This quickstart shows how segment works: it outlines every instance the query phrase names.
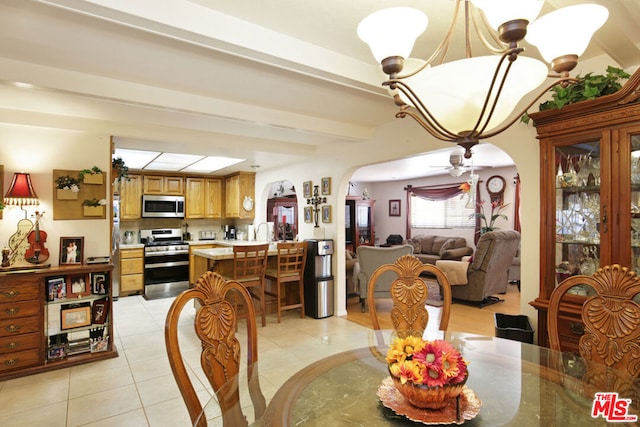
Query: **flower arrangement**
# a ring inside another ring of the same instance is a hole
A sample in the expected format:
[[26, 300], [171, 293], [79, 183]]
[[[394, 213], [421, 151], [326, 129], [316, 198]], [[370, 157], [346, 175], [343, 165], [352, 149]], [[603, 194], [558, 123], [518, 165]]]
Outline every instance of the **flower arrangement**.
[[507, 216], [500, 212], [509, 205], [501, 202], [495, 201], [491, 201], [491, 213], [489, 221], [484, 213], [484, 205], [485, 201], [483, 201], [478, 204], [480, 209], [479, 211], [471, 215], [471, 217], [475, 216], [476, 218], [480, 218], [484, 224], [481, 228], [480, 232], [483, 233], [496, 229], [495, 222], [498, 218], [502, 218], [508, 220]]
[[70, 190], [75, 193], [78, 193], [80, 190], [79, 183], [79, 179], [71, 177], [67, 175], [57, 177], [55, 181], [57, 189], [66, 190]]
[[431, 387], [439, 387], [464, 383], [468, 375], [467, 363], [456, 349], [448, 342], [441, 340], [426, 341], [421, 338], [413, 336], [409, 336], [405, 338], [396, 338], [387, 352], [386, 359], [391, 375], [399, 379], [402, 384], [409, 383]]
[[95, 198], [88, 200], [86, 200], [83, 202], [83, 206], [91, 206], [95, 207], [99, 206], [103, 206], [107, 205], [107, 200], [105, 199], [101, 199], [99, 200]]

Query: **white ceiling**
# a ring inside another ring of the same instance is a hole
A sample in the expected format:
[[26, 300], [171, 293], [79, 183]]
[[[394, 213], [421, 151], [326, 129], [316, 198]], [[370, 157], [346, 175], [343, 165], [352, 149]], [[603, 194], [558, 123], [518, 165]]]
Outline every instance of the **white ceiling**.
[[[454, 3], [450, 0], [380, 0], [266, 1], [244, 0], [55, 0], [46, 1], [0, 0], [0, 121], [66, 127], [114, 135], [117, 147], [207, 156], [218, 155], [247, 159], [243, 162], [221, 171], [250, 170], [252, 165], [260, 165], [262, 170], [279, 167], [313, 155], [317, 147], [326, 144], [357, 145], [371, 138], [378, 126], [394, 119], [396, 108], [380, 85], [384, 77], [365, 46], [354, 33], [359, 20], [375, 10], [394, 5], [411, 5], [424, 8], [431, 20], [427, 32], [418, 41], [415, 52], [427, 55], [444, 32]], [[598, 0], [610, 9], [609, 21], [596, 35], [585, 57], [607, 54], [624, 68], [640, 64], [640, 2], [633, 0]], [[367, 167], [358, 172], [354, 180], [390, 179], [402, 170], [408, 176], [418, 176], [448, 165], [448, 151], [420, 162], [417, 173], [404, 163], [378, 168]], [[474, 163], [498, 165], [502, 161], [496, 151], [477, 147]], [[579, 2], [573, 0], [550, 0], [543, 11]], [[451, 59], [461, 56], [453, 49]], [[538, 54], [534, 47], [527, 53]]]

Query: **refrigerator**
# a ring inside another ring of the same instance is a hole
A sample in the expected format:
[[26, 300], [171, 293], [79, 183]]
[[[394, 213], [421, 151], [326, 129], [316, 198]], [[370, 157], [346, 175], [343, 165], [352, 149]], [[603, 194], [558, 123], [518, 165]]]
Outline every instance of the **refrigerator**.
[[113, 200], [112, 232], [111, 239], [112, 237], [111, 248], [111, 261], [114, 266], [112, 273], [111, 284], [112, 282], [112, 296], [113, 300], [117, 300], [119, 297], [120, 283], [120, 267], [119, 260], [120, 238], [120, 198], [118, 195], [114, 195]]

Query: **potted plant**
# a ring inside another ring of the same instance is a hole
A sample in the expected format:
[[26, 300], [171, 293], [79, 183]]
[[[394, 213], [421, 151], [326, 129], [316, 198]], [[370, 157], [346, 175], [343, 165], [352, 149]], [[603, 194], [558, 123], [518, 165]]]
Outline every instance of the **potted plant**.
[[83, 216], [103, 216], [104, 211], [104, 207], [107, 203], [107, 199], [100, 199], [92, 198], [94, 199], [85, 200], [83, 203]]
[[79, 179], [72, 177], [68, 175], [63, 175], [58, 177], [55, 181], [56, 189], [56, 198], [59, 200], [76, 200], [78, 197], [78, 193], [80, 190], [79, 183], [80, 183]]
[[124, 160], [120, 157], [112, 159], [112, 168], [116, 177], [116, 181], [119, 183], [124, 179], [129, 180], [128, 175], [128, 168], [125, 164]]
[[[619, 80], [627, 79], [631, 76], [619, 68], [608, 66], [605, 75], [595, 75], [592, 73], [588, 73], [582, 77], [577, 75], [576, 82], [566, 86], [558, 85], [551, 89], [551, 99], [539, 104], [539, 111], [555, 109], [560, 109], [564, 106], [582, 101], [595, 99], [599, 97], [615, 93], [623, 87]], [[530, 117], [525, 113], [521, 119], [522, 122], [529, 123]]]
[[79, 176], [80, 181], [86, 184], [90, 184], [99, 185], [103, 183], [103, 174], [101, 169], [94, 165], [91, 169], [84, 169], [80, 171]]

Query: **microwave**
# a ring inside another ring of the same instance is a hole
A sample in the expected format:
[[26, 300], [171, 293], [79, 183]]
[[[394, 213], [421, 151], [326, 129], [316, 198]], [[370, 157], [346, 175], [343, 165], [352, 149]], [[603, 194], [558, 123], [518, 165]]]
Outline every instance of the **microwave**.
[[142, 195], [142, 217], [149, 218], [184, 218], [185, 202], [184, 196], [151, 195]]

